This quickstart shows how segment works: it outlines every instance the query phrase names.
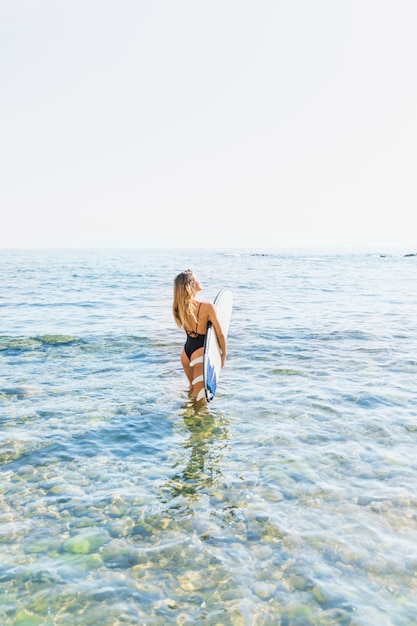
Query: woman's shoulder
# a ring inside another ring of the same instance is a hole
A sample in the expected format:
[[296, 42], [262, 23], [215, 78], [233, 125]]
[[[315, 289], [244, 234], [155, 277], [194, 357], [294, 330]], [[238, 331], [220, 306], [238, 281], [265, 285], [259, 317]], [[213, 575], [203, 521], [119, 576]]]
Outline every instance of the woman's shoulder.
[[209, 315], [213, 312], [214, 308], [214, 306], [212, 302], [206, 301], [201, 301], [201, 312], [206, 314]]
[[212, 303], [208, 301], [201, 301], [200, 303], [202, 307], [207, 308], [213, 308], [213, 303]]

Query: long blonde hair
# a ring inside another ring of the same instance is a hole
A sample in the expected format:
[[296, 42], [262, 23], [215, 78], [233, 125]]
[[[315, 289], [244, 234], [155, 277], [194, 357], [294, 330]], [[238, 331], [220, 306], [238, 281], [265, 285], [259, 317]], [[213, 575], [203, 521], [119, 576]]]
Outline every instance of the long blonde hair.
[[197, 282], [192, 271], [188, 269], [177, 276], [174, 281], [173, 312], [174, 318], [176, 323], [179, 328], [185, 328], [192, 320], [197, 321], [193, 305], [194, 297], [197, 291]]

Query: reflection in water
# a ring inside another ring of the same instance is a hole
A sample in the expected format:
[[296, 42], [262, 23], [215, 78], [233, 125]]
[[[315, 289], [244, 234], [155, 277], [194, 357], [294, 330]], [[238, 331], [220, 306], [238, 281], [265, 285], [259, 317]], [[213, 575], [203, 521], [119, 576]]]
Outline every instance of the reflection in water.
[[222, 475], [221, 468], [222, 453], [228, 437], [226, 420], [223, 416], [213, 413], [206, 407], [198, 412], [194, 411], [191, 404], [187, 403], [184, 407], [184, 422], [190, 434], [188, 439], [184, 442], [183, 447], [187, 453], [190, 449], [190, 454], [188, 462], [182, 471], [174, 475], [170, 481], [171, 493], [175, 496], [181, 495], [193, 499], [197, 499], [200, 493], [205, 492], [219, 481]]

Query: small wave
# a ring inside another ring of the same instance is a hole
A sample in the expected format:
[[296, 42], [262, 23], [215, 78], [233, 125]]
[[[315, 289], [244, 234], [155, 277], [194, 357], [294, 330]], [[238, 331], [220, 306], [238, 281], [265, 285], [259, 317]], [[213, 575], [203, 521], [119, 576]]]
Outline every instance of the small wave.
[[43, 344], [50, 345], [66, 345], [79, 342], [80, 338], [69, 335], [44, 335], [36, 338]]
[[19, 354], [28, 351], [34, 351], [46, 346], [58, 346], [67, 345], [80, 342], [80, 338], [69, 335], [51, 335], [53, 334], [33, 337], [0, 337], [0, 352], [8, 354]]
[[0, 399], [8, 400], [21, 399], [33, 395], [25, 388], [21, 388], [17, 387], [15, 388], [6, 388], [0, 389]]
[[305, 373], [302, 372], [298, 370], [282, 368], [272, 369], [272, 374], [277, 375], [283, 375], [287, 376], [291, 375], [300, 376], [305, 376]]
[[337, 330], [331, 331], [327, 333], [313, 333], [311, 338], [323, 341], [338, 341], [351, 340], [370, 341], [375, 341], [376, 336], [371, 333], [367, 332], [357, 329], [348, 329], [346, 330]]
[[38, 339], [30, 337], [19, 337], [15, 338], [9, 337], [0, 337], [0, 352], [12, 353], [16, 353], [16, 354], [27, 351], [32, 351], [38, 349], [42, 344]]

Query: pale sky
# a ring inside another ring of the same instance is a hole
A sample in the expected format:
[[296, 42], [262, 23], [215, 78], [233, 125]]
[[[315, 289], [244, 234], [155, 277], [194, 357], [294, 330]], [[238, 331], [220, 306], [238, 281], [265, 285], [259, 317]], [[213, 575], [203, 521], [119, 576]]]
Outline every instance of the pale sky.
[[417, 248], [417, 235], [414, 227], [417, 204], [417, 0], [50, 0], [1, 0], [0, 7], [0, 248], [22, 247], [365, 246]]

